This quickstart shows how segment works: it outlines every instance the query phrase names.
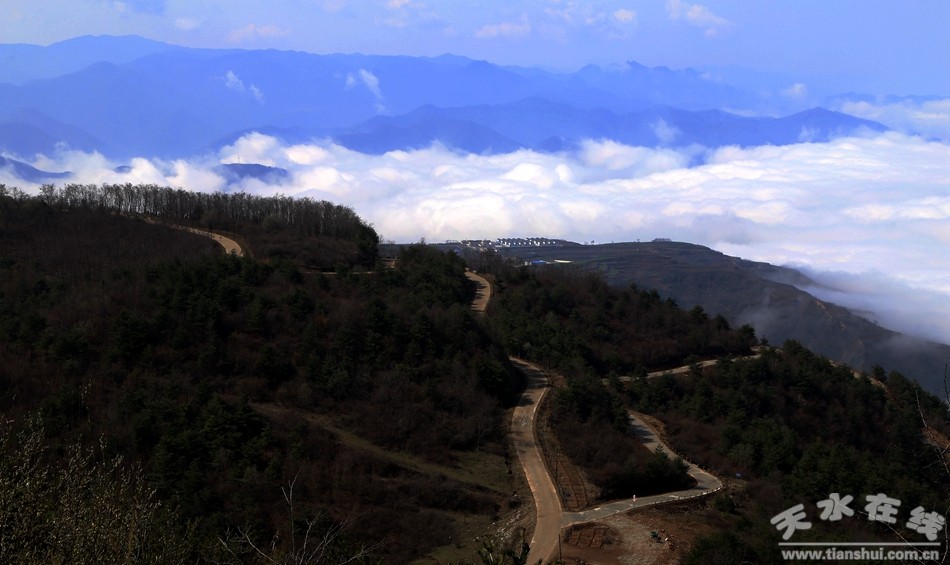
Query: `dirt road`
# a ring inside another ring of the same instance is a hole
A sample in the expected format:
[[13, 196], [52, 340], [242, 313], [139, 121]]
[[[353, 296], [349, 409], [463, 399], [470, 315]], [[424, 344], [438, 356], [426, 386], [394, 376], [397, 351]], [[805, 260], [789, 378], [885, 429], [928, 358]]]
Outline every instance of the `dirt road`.
[[[679, 501], [712, 493], [721, 489], [723, 485], [715, 476], [688, 462], [688, 472], [696, 481], [696, 485], [689, 489], [679, 491], [608, 502], [592, 509], [576, 512], [564, 512], [556, 488], [545, 464], [535, 434], [537, 407], [548, 388], [548, 380], [542, 370], [527, 361], [511, 357], [511, 361], [527, 376], [529, 383], [512, 415], [512, 429], [511, 434], [517, 456], [522, 465], [536, 504], [537, 521], [530, 547], [529, 563], [546, 562], [557, 557], [558, 544], [563, 527], [591, 522], [597, 522], [632, 509]], [[641, 414], [630, 410], [629, 415], [631, 428], [647, 449], [653, 451], [661, 446], [672, 458], [677, 455], [661, 438]]]
[[491, 286], [487, 279], [470, 270], [466, 270], [465, 274], [468, 279], [476, 283], [477, 287], [476, 296], [471, 305], [471, 309], [483, 315], [484, 314], [491, 299]]
[[172, 227], [207, 237], [209, 237], [223, 247], [226, 254], [234, 254], [240, 257], [244, 256], [244, 250], [236, 241], [220, 234], [206, 230], [182, 226], [170, 226]]
[[[561, 526], [568, 526], [572, 524], [601, 520], [609, 516], [636, 508], [658, 504], [683, 500], [716, 492], [722, 488], [722, 482], [713, 475], [687, 461], [689, 468], [687, 472], [697, 481], [696, 485], [689, 489], [657, 495], [639, 497], [611, 502], [586, 511], [571, 513], [563, 513]], [[672, 457], [676, 456], [675, 452], [666, 444], [662, 440], [654, 429], [636, 412], [630, 410], [629, 414], [631, 427], [644, 446], [653, 451], [658, 447], [662, 447], [664, 451]]]
[[234, 254], [240, 257], [244, 256], [244, 249], [234, 240], [223, 235], [208, 230], [179, 225], [165, 223], [153, 218], [143, 217], [143, 221], [153, 224], [157, 224], [211, 238], [223, 248], [226, 254]]
[[530, 544], [528, 563], [546, 562], [554, 556], [561, 529], [561, 508], [560, 501], [553, 482], [544, 463], [534, 432], [538, 405], [549, 387], [547, 378], [540, 369], [524, 361], [512, 358], [512, 362], [527, 376], [529, 382], [512, 414], [511, 438], [518, 458], [522, 466], [535, 502], [537, 519], [535, 529]]

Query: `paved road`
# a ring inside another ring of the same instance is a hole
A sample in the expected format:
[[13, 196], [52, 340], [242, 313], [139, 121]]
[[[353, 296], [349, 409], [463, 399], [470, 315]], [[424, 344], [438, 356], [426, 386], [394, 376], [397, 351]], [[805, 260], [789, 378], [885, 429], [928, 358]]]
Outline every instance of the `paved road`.
[[[696, 485], [689, 489], [657, 495], [608, 502], [592, 509], [579, 512], [564, 512], [553, 481], [544, 462], [535, 434], [537, 407], [548, 388], [548, 381], [542, 370], [527, 361], [511, 357], [512, 362], [528, 377], [529, 383], [512, 415], [512, 438], [516, 453], [523, 468], [535, 501], [537, 520], [531, 543], [528, 563], [547, 562], [555, 557], [555, 553], [562, 528], [574, 524], [597, 521], [635, 508], [683, 500], [716, 492], [722, 488], [722, 483], [713, 475], [688, 462], [689, 466], [688, 472], [696, 481]], [[630, 424], [636, 436], [652, 451], [661, 446], [672, 458], [676, 456], [675, 452], [661, 439], [656, 431], [637, 412], [629, 411]]]
[[[636, 508], [669, 502], [673, 502], [704, 495], [721, 490], [722, 484], [717, 477], [686, 461], [689, 465], [688, 474], [696, 480], [697, 484], [690, 489], [651, 496], [637, 497], [636, 500], [630, 499], [625, 499], [603, 504], [590, 510], [562, 514], [561, 526], [604, 519], [609, 516]], [[675, 452], [660, 438], [655, 431], [637, 412], [629, 411], [630, 424], [635, 434], [649, 450], [655, 451], [657, 447], [661, 447], [672, 457], [676, 456]]]
[[468, 279], [476, 283], [477, 287], [476, 296], [471, 305], [472, 310], [484, 315], [491, 298], [492, 290], [488, 280], [473, 271], [466, 270], [465, 274]]
[[554, 554], [560, 534], [562, 511], [560, 501], [553, 482], [544, 463], [535, 434], [535, 422], [538, 406], [549, 387], [547, 378], [539, 368], [525, 361], [513, 358], [512, 362], [522, 370], [529, 380], [528, 384], [512, 414], [511, 436], [517, 456], [524, 470], [526, 478], [535, 501], [537, 517], [534, 533], [530, 543], [528, 562], [533, 564], [541, 560], [546, 563]]

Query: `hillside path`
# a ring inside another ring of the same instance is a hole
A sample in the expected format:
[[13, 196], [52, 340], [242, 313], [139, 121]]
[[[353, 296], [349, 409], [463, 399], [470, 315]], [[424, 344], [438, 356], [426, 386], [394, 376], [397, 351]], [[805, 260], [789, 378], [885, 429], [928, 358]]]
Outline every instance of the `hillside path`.
[[157, 219], [149, 217], [141, 217], [144, 221], [152, 224], [163, 225], [170, 228], [185, 231], [210, 238], [221, 246], [224, 250], [226, 254], [234, 254], [240, 257], [244, 257], [245, 253], [241, 245], [232, 239], [219, 233], [208, 230], [175, 224], [165, 223]]
[[534, 498], [536, 511], [536, 524], [530, 544], [528, 563], [546, 562], [554, 553], [561, 532], [562, 511], [559, 497], [544, 461], [535, 434], [535, 421], [538, 407], [544, 395], [549, 389], [548, 379], [538, 367], [520, 359], [509, 358], [526, 376], [529, 382], [512, 414], [511, 437], [515, 452], [522, 466], [530, 489]]
[[171, 227], [211, 238], [223, 248], [226, 254], [234, 254], [240, 257], [244, 257], [244, 250], [236, 241], [221, 234], [207, 230], [203, 230], [185, 226], [171, 225]]
[[491, 286], [488, 280], [474, 271], [466, 270], [465, 275], [468, 279], [474, 282], [477, 286], [476, 295], [471, 304], [471, 309], [482, 315], [484, 315], [492, 296], [492, 291]]

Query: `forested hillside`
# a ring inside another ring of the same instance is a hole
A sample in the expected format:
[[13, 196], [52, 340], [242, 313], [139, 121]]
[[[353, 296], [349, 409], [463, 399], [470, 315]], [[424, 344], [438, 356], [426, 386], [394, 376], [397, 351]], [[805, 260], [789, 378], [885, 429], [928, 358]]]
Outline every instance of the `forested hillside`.
[[[798, 542], [929, 540], [905, 525], [916, 508], [934, 517], [940, 539], [946, 539], [946, 524], [938, 519], [950, 513], [949, 422], [946, 404], [900, 374], [879, 369], [870, 378], [815, 354], [791, 340], [780, 349], [756, 346], [755, 334], [748, 325], [733, 331], [721, 316], [709, 317], [699, 306], [685, 312], [653, 291], [611, 288], [599, 276], [570, 266], [512, 267], [497, 257], [485, 256], [480, 267], [495, 274], [498, 290], [489, 313], [492, 326], [508, 347], [554, 371], [556, 392], [546, 415], [555, 439], [547, 448], [565, 453], [599, 491], [599, 501], [689, 488], [691, 482], [683, 464], [668, 454], [648, 452], [629, 434], [628, 409], [659, 416], [674, 450], [726, 480], [726, 490], [686, 511], [711, 534], [694, 541], [684, 559], [691, 563], [782, 562], [779, 546], [783, 532], [769, 520], [800, 502], [818, 523], [812, 531], [795, 534]], [[814, 506], [832, 493], [854, 496], [858, 519], [837, 524], [822, 523]], [[901, 522], [896, 525], [868, 522], [865, 497], [881, 493], [900, 501]], [[674, 373], [662, 370], [692, 364], [690, 371]], [[704, 368], [696, 361], [719, 358], [719, 363]], [[682, 521], [682, 509], [671, 511], [673, 522]]]
[[[484, 318], [470, 311], [474, 290], [462, 258], [422, 244], [402, 246], [392, 267], [376, 263], [377, 234], [348, 208], [310, 201], [237, 195], [199, 195], [158, 187], [47, 187], [35, 198], [5, 187], [0, 195], [0, 439], [0, 562], [261, 562], [299, 558], [306, 538], [331, 562], [357, 555], [355, 562], [474, 561], [493, 522], [527, 505], [517, 459], [510, 456], [507, 423], [523, 382], [508, 356], [524, 357], [551, 371], [554, 393], [542, 408], [547, 450], [564, 454], [597, 489], [589, 503], [686, 487], [692, 482], [677, 457], [647, 451], [629, 430], [629, 409], [658, 416], [674, 449], [724, 478], [726, 490], [694, 504], [710, 534], [694, 542], [686, 559], [693, 563], [777, 562], [780, 533], [769, 520], [799, 502], [810, 506], [834, 492], [862, 497], [882, 492], [901, 500], [904, 515], [918, 507], [945, 516], [950, 510], [946, 454], [938, 452], [950, 431], [945, 405], [897, 373], [878, 372], [872, 382], [789, 341], [782, 349], [760, 348], [751, 327], [731, 328], [725, 319], [696, 308], [686, 311], [650, 290], [612, 287], [596, 275], [562, 267], [514, 267], [493, 254], [466, 258], [492, 281], [492, 299]], [[884, 526], [854, 520], [800, 534], [802, 540], [895, 539]], [[211, 239], [172, 226], [226, 230], [243, 243], [245, 256], [225, 255]], [[649, 375], [690, 364], [686, 373]], [[705, 369], [697, 361], [722, 359]]]
[[632, 286], [623, 290], [611, 287], [598, 275], [562, 266], [537, 269], [494, 267], [499, 290], [490, 312], [491, 324], [510, 349], [564, 376], [548, 414], [557, 443], [550, 448], [562, 451], [585, 470], [589, 479], [600, 492], [603, 500], [677, 490], [691, 483], [683, 465], [664, 454], [649, 453], [630, 432], [625, 400], [616, 387], [604, 387], [603, 380], [629, 375], [645, 376], [647, 372], [684, 365], [695, 359], [749, 354], [756, 341], [754, 331], [747, 326], [734, 331], [722, 317], [710, 318], [700, 307], [686, 312], [670, 300], [661, 300], [656, 291], [644, 291]]
[[[113, 207], [69, 203], [59, 191], [37, 198], [1, 197], [0, 358], [3, 414], [18, 429], [37, 418], [53, 460], [70, 444], [101, 445], [101, 457], [119, 456], [140, 464], [149, 489], [178, 516], [178, 525], [195, 524], [187, 545], [192, 555], [220, 558], [218, 539], [243, 530], [264, 547], [277, 540], [277, 553], [292, 549], [282, 488], [294, 481], [294, 512], [299, 520], [323, 515], [316, 528], [347, 525], [339, 544], [372, 547], [371, 559], [400, 564], [460, 537], [460, 519], [484, 526], [503, 509], [511, 490], [505, 469], [501, 410], [513, 397], [517, 379], [506, 357], [467, 310], [471, 294], [460, 259], [419, 246], [405, 250], [398, 268], [364, 273], [359, 251], [333, 275], [303, 270], [300, 263], [278, 255], [260, 259], [223, 256], [207, 238], [116, 214]], [[313, 242], [306, 229], [283, 227], [268, 232], [302, 248]], [[245, 233], [264, 217], [238, 218], [226, 227]], [[488, 469], [479, 475], [463, 469], [474, 462]], [[9, 456], [24, 448], [13, 440], [6, 445]]]
[[[950, 514], [950, 483], [946, 441], [950, 428], [946, 405], [898, 373], [880, 374], [877, 381], [856, 377], [849, 368], [836, 366], [790, 340], [782, 349], [766, 350], [754, 359], [726, 362], [682, 376], [634, 381], [627, 391], [629, 401], [640, 410], [662, 416], [671, 442], [692, 460], [726, 477], [737, 477], [710, 505], [706, 519], [719, 531], [696, 544], [687, 563], [782, 562], [777, 550], [784, 531], [770, 524], [771, 518], [790, 508], [802, 503], [814, 528], [795, 532], [794, 542], [874, 541], [906, 543], [947, 539], [946, 522], [935, 521], [934, 539], [911, 527], [915, 508], [939, 518]], [[854, 519], [826, 522], [819, 504], [833, 493], [853, 497]], [[869, 497], [880, 493], [897, 501], [899, 510], [893, 524], [869, 519], [866, 507]]]

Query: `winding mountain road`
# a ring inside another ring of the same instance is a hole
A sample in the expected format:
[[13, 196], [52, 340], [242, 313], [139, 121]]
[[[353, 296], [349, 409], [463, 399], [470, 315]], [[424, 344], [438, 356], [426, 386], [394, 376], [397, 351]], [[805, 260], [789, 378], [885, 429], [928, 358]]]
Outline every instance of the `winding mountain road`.
[[[708, 494], [722, 489], [722, 483], [714, 476], [690, 463], [688, 472], [698, 483], [691, 489], [651, 496], [609, 502], [595, 508], [579, 512], [564, 512], [554, 483], [547, 468], [536, 435], [537, 408], [550, 387], [549, 381], [543, 370], [527, 361], [510, 356], [511, 361], [526, 375], [528, 382], [517, 405], [512, 412], [511, 439], [535, 502], [536, 514], [535, 528], [530, 544], [528, 563], [547, 562], [554, 558], [562, 527], [598, 520], [636, 508], [676, 501]], [[634, 432], [651, 452], [660, 446], [670, 454], [676, 453], [663, 442], [657, 433], [638, 413], [630, 411], [630, 423]], [[488, 280], [473, 271], [466, 271], [465, 276], [477, 285], [476, 295], [470, 307], [480, 315], [484, 315], [492, 296], [492, 289]], [[183, 226], [170, 226], [210, 238], [222, 246], [225, 252], [243, 256], [245, 251], [235, 240], [214, 232]], [[663, 374], [675, 374], [688, 371], [689, 366], [648, 375], [654, 377]], [[703, 362], [703, 366], [714, 362]]]
[[488, 280], [474, 271], [466, 270], [465, 275], [468, 279], [477, 285], [476, 295], [471, 304], [471, 309], [484, 316], [485, 312], [491, 299], [492, 289]]
[[[688, 474], [696, 480], [696, 485], [688, 489], [656, 495], [625, 499], [608, 502], [591, 509], [578, 512], [566, 512], [562, 509], [560, 498], [545, 462], [535, 435], [537, 408], [549, 387], [548, 378], [540, 368], [524, 360], [510, 357], [511, 361], [528, 377], [528, 384], [512, 414], [511, 438], [535, 501], [537, 520], [531, 542], [528, 563], [547, 563], [554, 558], [561, 530], [565, 527], [599, 520], [637, 508], [673, 502], [710, 494], [723, 488], [722, 482], [715, 476], [689, 462]], [[646, 422], [642, 415], [634, 411], [629, 411], [631, 429], [649, 450], [653, 451], [660, 447], [673, 457], [677, 455], [660, 437], [656, 430]]]
[[[608, 502], [594, 508], [578, 512], [564, 512], [553, 480], [546, 465], [536, 434], [537, 408], [550, 387], [549, 380], [542, 369], [523, 359], [508, 357], [528, 378], [527, 386], [512, 413], [511, 437], [515, 452], [521, 464], [535, 503], [536, 523], [530, 544], [528, 563], [547, 563], [554, 558], [562, 528], [583, 523], [602, 520], [610, 516], [637, 508], [678, 501], [710, 494], [723, 488], [722, 482], [715, 476], [687, 461], [689, 474], [697, 483], [690, 489]], [[677, 455], [638, 412], [629, 411], [631, 430], [649, 450], [654, 451], [660, 447], [673, 457]], [[471, 305], [474, 311], [484, 314], [491, 296], [491, 286], [485, 278], [468, 270], [465, 275], [479, 285], [478, 295]], [[653, 373], [648, 376], [652, 378], [667, 374], [679, 374], [689, 372], [691, 365]], [[704, 361], [700, 365], [704, 367], [717, 363], [716, 361]]]
[[535, 423], [538, 406], [549, 388], [548, 380], [543, 371], [529, 362], [515, 358], [509, 358], [527, 376], [528, 384], [512, 414], [511, 437], [517, 457], [520, 461], [535, 502], [536, 512], [536, 524], [530, 544], [528, 563], [546, 562], [553, 555], [560, 533], [562, 522], [562, 510], [559, 496], [545, 464], [535, 433]]
[[[710, 494], [719, 490], [723, 487], [722, 482], [712, 474], [687, 461], [689, 466], [687, 473], [696, 480], [696, 485], [688, 489], [655, 495], [619, 500], [607, 503], [589, 510], [562, 514], [561, 527], [592, 521], [601, 520], [609, 516], [637, 508], [671, 502], [681, 501], [687, 499]], [[672, 456], [677, 454], [660, 438], [657, 432], [642, 417], [639, 413], [630, 410], [629, 415], [631, 428], [635, 434], [648, 449], [654, 451], [659, 447]]]

